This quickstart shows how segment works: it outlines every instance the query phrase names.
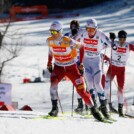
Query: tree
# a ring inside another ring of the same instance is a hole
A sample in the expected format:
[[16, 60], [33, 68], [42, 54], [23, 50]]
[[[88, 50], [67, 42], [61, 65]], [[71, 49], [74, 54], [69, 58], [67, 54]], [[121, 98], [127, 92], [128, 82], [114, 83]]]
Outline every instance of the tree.
[[[18, 33], [19, 30], [15, 31], [13, 31], [9, 30], [12, 24], [11, 25], [10, 19], [8, 23], [0, 24], [0, 82], [1, 82], [3, 74], [4, 66], [5, 68], [6, 64], [15, 58], [18, 57], [22, 48], [22, 43], [20, 42], [20, 38], [21, 38], [19, 34]], [[1, 1], [0, 5], [2, 5], [0, 9], [1, 13], [0, 11], [1, 14], [4, 13], [4, 12], [9, 10], [11, 6], [10, 2], [8, 0], [5, 0]], [[10, 42], [7, 42], [7, 40], [10, 40]]]

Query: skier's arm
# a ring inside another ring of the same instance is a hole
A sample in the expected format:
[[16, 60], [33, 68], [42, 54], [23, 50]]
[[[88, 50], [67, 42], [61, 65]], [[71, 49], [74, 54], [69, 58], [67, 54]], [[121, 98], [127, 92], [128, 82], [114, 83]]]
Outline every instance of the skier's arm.
[[84, 45], [83, 45], [79, 42], [72, 39], [71, 38], [71, 43], [70, 44], [72, 48], [76, 48], [79, 49], [79, 54], [80, 52], [79, 56], [80, 54], [80, 62], [78, 66], [78, 68], [81, 74], [83, 74], [83, 69], [84, 71], [83, 67], [83, 63], [81, 62], [83, 62], [84, 54]]
[[83, 63], [84, 55], [84, 45], [81, 45], [80, 50], [79, 48], [80, 55], [79, 53], [80, 57], [80, 61], [78, 67], [79, 70], [82, 75], [84, 71]]
[[82, 46], [81, 43], [75, 40], [70, 38], [70, 44], [71, 48], [81, 49], [79, 48]]
[[[50, 73], [52, 73], [52, 69], [53, 71], [52, 66], [53, 54], [50, 49], [49, 47], [48, 54], [48, 59], [47, 68]], [[47, 46], [48, 45], [48, 41], [46, 41]]]
[[105, 61], [109, 61], [110, 63], [110, 59], [107, 55], [103, 54], [103, 57]]
[[84, 55], [84, 45], [81, 45], [80, 50], [79, 48], [80, 52], [79, 50], [80, 54], [80, 63], [83, 63]]
[[103, 32], [102, 35], [101, 35], [104, 43], [103, 44], [103, 49], [110, 47], [111, 47], [112, 42], [110, 40]]
[[46, 65], [52, 65], [53, 55], [51, 51], [50, 50], [49, 48], [48, 59], [48, 64]]
[[80, 55], [80, 63], [84, 62], [83, 61], [84, 53], [84, 45], [80, 44], [82, 43], [75, 40], [71, 39], [70, 42], [70, 46], [72, 49], [76, 48], [74, 49], [79, 49]]
[[134, 51], [134, 44], [130, 44], [129, 47], [131, 51]]

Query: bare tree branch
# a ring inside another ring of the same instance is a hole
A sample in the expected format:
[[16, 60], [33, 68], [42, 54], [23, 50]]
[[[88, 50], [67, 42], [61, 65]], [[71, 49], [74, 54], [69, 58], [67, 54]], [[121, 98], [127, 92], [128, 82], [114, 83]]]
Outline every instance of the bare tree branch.
[[[10, 28], [12, 23], [11, 22], [10, 20], [8, 23], [4, 24], [4, 26], [3, 26], [1, 31], [0, 29], [0, 81], [1, 81], [4, 68], [8, 62], [9, 62], [17, 57], [18, 57], [22, 47], [22, 42], [20, 42], [20, 35], [18, 33], [19, 30], [11, 31], [9, 31], [9, 27]], [[0, 14], [6, 10], [8, 10], [8, 12], [11, 5], [11, 1], [9, 0], [3, 0], [4, 2], [5, 3], [1, 3], [1, 1], [0, 0], [0, 5], [3, 4], [4, 5], [0, 6]], [[11, 43], [7, 42], [6, 43], [7, 37], [5, 36], [8, 36], [9, 35], [8, 39], [9, 37], [11, 41]], [[8, 33], [12, 32], [10, 36]], [[16, 43], [13, 43], [14, 42]]]

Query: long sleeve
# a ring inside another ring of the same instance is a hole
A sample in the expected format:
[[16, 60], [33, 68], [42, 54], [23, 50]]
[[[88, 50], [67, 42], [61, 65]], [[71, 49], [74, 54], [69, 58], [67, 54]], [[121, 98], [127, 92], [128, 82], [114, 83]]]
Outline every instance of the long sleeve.
[[53, 55], [51, 51], [50, 50], [49, 48], [48, 59], [48, 63], [47, 64], [48, 66], [52, 65]]
[[[48, 66], [52, 65], [53, 55], [53, 54], [50, 49], [49, 47], [48, 50], [49, 48], [48, 53], [48, 61], [47, 66]], [[48, 40], [46, 40], [46, 45], [49, 46], [48, 44]]]
[[84, 45], [81, 45], [79, 52], [80, 52], [80, 63], [83, 63], [84, 55]]
[[132, 44], [130, 44], [129, 47], [130, 50], [133, 51], [134, 51], [134, 45]]
[[103, 48], [106, 48], [111, 47], [112, 42], [110, 40], [102, 31], [102, 34], [101, 35], [104, 43], [103, 44]]

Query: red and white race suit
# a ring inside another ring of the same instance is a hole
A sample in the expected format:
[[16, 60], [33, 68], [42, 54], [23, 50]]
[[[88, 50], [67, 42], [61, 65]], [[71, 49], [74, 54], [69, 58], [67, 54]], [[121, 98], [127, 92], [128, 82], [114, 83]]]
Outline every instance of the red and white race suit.
[[[125, 68], [129, 55], [130, 51], [134, 51], [134, 45], [130, 44], [127, 41], [122, 47], [119, 43], [119, 41], [115, 41], [113, 45], [112, 44], [112, 49], [111, 51], [112, 55], [111, 64], [108, 69], [106, 76], [105, 89], [104, 88], [106, 97], [109, 101], [109, 95], [110, 79], [111, 79], [111, 82], [113, 80], [116, 75], [118, 87], [118, 102], [121, 104], [123, 104], [124, 100], [123, 94], [124, 90], [125, 78]], [[111, 78], [110, 77], [111, 75]]]
[[61, 40], [56, 41], [51, 37], [50, 36], [47, 40], [47, 44], [49, 47], [48, 65], [52, 65], [52, 60], [54, 56], [54, 68], [51, 74], [51, 84], [50, 91], [51, 99], [54, 100], [58, 99], [58, 95], [57, 92], [58, 88], [58, 84], [63, 78], [63, 77], [67, 76], [72, 82], [76, 88], [76, 89], [79, 94], [84, 100], [87, 105], [91, 107], [93, 104], [92, 100], [89, 93], [88, 95], [85, 90], [84, 84], [84, 80], [79, 71], [76, 64], [76, 59], [77, 55], [76, 50], [77, 47], [80, 47], [80, 60], [84, 59], [82, 57], [84, 54], [84, 48], [81, 44], [81, 43], [74, 40], [68, 37], [64, 36], [60, 39]]

